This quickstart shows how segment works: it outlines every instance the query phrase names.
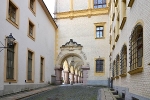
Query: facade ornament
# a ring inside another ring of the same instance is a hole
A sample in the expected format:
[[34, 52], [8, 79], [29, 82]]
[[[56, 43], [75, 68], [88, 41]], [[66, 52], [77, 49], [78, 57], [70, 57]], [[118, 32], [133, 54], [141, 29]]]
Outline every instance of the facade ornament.
[[81, 44], [77, 44], [79, 43], [73, 41], [73, 39], [69, 39], [71, 40], [68, 42], [64, 45], [63, 45], [60, 47], [61, 51], [64, 50], [74, 51], [75, 50], [81, 50], [83, 46]]

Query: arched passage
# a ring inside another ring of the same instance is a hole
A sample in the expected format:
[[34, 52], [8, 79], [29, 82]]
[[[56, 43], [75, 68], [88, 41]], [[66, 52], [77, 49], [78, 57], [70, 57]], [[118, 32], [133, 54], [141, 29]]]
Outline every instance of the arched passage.
[[[62, 84], [62, 79], [64, 78], [66, 84], [70, 83], [70, 81], [74, 83], [76, 82], [77, 83], [82, 83], [80, 82], [87, 83], [86, 82], [88, 73], [87, 69], [88, 70], [90, 69], [87, 60], [85, 53], [82, 50], [83, 45], [82, 47], [80, 44], [78, 44], [71, 39], [70, 40], [70, 41], [66, 43], [67, 44], [61, 46], [60, 49], [61, 50], [58, 56], [57, 56], [55, 69], [56, 79], [56, 84]], [[62, 71], [64, 72], [63, 75], [65, 76], [62, 76]], [[84, 78], [84, 82], [83, 82], [83, 78]], [[85, 71], [85, 75], [84, 73]]]

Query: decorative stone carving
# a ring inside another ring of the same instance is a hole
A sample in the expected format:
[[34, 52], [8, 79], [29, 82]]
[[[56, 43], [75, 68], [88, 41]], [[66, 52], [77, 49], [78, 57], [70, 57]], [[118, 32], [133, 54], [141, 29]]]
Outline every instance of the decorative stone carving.
[[57, 57], [56, 60], [57, 62], [58, 60], [60, 55], [61, 57], [62, 53], [63, 52], [60, 52]]
[[63, 45], [60, 47], [61, 51], [64, 50], [74, 51], [75, 50], [81, 50], [83, 46], [81, 44], [77, 44], [79, 43], [73, 41], [73, 39], [69, 39], [71, 40], [68, 42], [64, 45]]

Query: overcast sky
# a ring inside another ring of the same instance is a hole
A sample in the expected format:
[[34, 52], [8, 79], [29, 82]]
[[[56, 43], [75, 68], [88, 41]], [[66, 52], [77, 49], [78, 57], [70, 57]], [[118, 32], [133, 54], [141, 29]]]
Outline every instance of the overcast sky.
[[43, 0], [45, 3], [51, 14], [53, 17], [54, 9], [55, 0]]

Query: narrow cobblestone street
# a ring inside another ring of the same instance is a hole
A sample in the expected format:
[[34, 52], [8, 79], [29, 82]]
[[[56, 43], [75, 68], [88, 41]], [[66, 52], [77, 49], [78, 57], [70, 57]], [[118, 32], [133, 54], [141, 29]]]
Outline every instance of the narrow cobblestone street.
[[98, 86], [85, 86], [81, 85], [71, 86], [65, 85], [67, 86], [63, 85], [65, 86], [60, 86], [54, 89], [43, 92], [39, 94], [34, 95], [30, 97], [22, 99], [20, 100], [97, 100], [97, 98], [98, 90], [102, 87]]

